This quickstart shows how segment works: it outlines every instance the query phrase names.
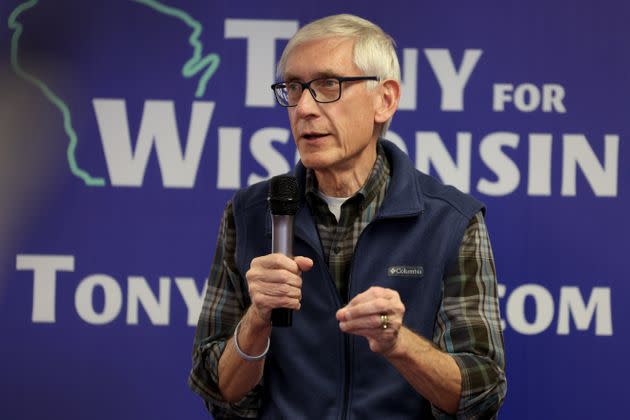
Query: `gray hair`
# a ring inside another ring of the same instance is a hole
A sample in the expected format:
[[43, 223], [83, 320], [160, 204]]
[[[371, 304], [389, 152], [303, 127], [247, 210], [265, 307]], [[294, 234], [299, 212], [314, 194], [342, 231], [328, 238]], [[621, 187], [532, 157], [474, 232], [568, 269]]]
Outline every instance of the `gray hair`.
[[[378, 26], [367, 20], [350, 14], [340, 14], [326, 17], [316, 20], [300, 28], [288, 43], [283, 52], [277, 67], [277, 77], [282, 80], [289, 54], [298, 46], [307, 42], [327, 38], [337, 37], [354, 39], [354, 62], [364, 75], [377, 76], [380, 80], [393, 79], [400, 83], [400, 67], [395, 48], [395, 41]], [[391, 118], [384, 125], [381, 132], [381, 136], [386, 132], [391, 122]], [[378, 82], [368, 82], [368, 88], [373, 88]]]

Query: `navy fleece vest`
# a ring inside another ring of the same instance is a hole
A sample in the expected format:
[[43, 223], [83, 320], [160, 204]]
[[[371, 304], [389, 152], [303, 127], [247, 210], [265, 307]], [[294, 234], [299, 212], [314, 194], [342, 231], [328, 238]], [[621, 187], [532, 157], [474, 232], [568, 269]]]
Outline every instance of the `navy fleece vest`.
[[[341, 333], [334, 313], [343, 305], [323, 256], [316, 225], [304, 197], [305, 168], [299, 163], [295, 170], [300, 185], [301, 203], [295, 219], [294, 254], [311, 257], [315, 263], [312, 270], [303, 274], [303, 297], [301, 310], [294, 313], [292, 328], [273, 328], [270, 348], [265, 365], [263, 402], [259, 417], [273, 419], [297, 419], [431, 418], [430, 406], [383, 357], [370, 351], [366, 339]], [[391, 181], [384, 201], [374, 221], [366, 227], [357, 242], [350, 274], [349, 299], [375, 285], [397, 290], [406, 308], [404, 325], [430, 340], [441, 301], [443, 276], [456, 259], [463, 233], [473, 215], [483, 208], [480, 202], [415, 170], [407, 156], [388, 141], [381, 140], [391, 165]], [[271, 221], [266, 199], [269, 183], [263, 182], [238, 192], [233, 199], [237, 236], [237, 262], [243, 279], [253, 257], [271, 253]], [[413, 274], [394, 273], [391, 267], [422, 267]]]

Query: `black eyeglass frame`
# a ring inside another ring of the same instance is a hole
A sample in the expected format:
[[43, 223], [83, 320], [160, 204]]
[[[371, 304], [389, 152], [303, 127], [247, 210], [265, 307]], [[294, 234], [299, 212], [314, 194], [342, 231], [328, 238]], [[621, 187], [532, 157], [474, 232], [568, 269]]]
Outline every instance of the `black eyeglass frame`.
[[[307, 89], [315, 101], [319, 103], [331, 103], [340, 100], [342, 93], [342, 88], [343, 82], [362, 81], [380, 81], [380, 78], [376, 76], [351, 76], [349, 77], [325, 77], [317, 78], [307, 82], [292, 81], [289, 83], [296, 83], [300, 85], [302, 89], [301, 95]], [[333, 100], [322, 101], [317, 99], [315, 92], [311, 89], [310, 85], [314, 82], [322, 80], [327, 80], [332, 79], [339, 81], [339, 94], [337, 98]], [[287, 82], [285, 81], [272, 84], [271, 87], [277, 102], [284, 107], [293, 107], [297, 106], [297, 103], [293, 105], [283, 104], [280, 100], [276, 89], [280, 87], [286, 88]]]

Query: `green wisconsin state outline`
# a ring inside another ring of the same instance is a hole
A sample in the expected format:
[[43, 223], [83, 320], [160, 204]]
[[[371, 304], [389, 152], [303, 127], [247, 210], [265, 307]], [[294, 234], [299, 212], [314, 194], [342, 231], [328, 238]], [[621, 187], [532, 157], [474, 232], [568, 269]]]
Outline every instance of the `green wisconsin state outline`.
[[[18, 20], [22, 13], [36, 6], [40, 0], [31, 0], [18, 5], [8, 17], [8, 26], [13, 32], [10, 51], [12, 68], [19, 77], [39, 88], [44, 95], [62, 113], [64, 130], [69, 139], [66, 155], [70, 169], [73, 175], [83, 180], [86, 186], [103, 186], [107, 183], [103, 177], [94, 177], [79, 167], [76, 158], [76, 150], [78, 143], [78, 138], [72, 124], [72, 115], [66, 103], [62, 100], [41, 80], [23, 70], [20, 65], [18, 57], [19, 41], [23, 31], [23, 26]], [[220, 63], [220, 58], [218, 54], [213, 53], [202, 56], [203, 44], [199, 41], [199, 37], [203, 30], [202, 24], [182, 10], [171, 7], [154, 0], [131, 0], [137, 3], [142, 4], [164, 15], [177, 18], [194, 30], [188, 40], [193, 49], [193, 56], [183, 65], [182, 74], [185, 78], [191, 78], [202, 72], [195, 94], [196, 99], [201, 97], [206, 93], [207, 84], [218, 68]]]

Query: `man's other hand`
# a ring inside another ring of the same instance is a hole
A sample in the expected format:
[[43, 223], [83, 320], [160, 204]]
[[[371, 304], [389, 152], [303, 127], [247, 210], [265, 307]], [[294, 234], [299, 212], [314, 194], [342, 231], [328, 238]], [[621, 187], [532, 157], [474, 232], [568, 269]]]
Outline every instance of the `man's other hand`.
[[344, 307], [337, 311], [336, 315], [340, 328], [343, 332], [365, 337], [368, 341], [372, 351], [386, 355], [392, 351], [397, 343], [399, 333], [402, 326], [405, 308], [397, 291], [380, 287], [371, 287], [366, 291], [356, 296]]

